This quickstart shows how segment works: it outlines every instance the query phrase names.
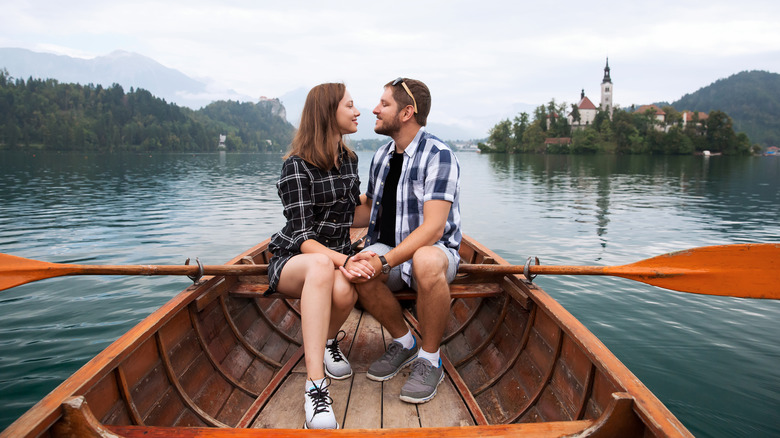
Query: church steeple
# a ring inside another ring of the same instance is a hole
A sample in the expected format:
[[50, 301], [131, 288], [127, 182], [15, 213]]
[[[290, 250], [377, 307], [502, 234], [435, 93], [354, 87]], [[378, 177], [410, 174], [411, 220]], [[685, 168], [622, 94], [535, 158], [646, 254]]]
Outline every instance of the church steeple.
[[608, 56], [606, 60], [606, 65], [604, 69], [604, 77], [602, 83], [611, 83], [610, 72], [610, 68], [608, 64]]
[[608, 56], [604, 70], [604, 77], [601, 86], [601, 99], [600, 106], [601, 110], [609, 113], [610, 119], [613, 112], [613, 85], [610, 76], [610, 68], [608, 64]]

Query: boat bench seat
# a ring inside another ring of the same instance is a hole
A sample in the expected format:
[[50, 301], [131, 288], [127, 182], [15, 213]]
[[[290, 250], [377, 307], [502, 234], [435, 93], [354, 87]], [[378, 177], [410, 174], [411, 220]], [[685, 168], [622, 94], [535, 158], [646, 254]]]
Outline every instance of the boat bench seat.
[[[489, 283], [467, 284], [454, 283], [450, 285], [451, 298], [472, 298], [496, 296], [502, 294], [503, 290], [498, 283]], [[288, 297], [279, 293], [274, 293], [266, 296], [262, 295], [268, 290], [268, 284], [251, 283], [243, 282], [231, 289], [230, 294], [234, 296], [251, 298], [258, 297], [283, 299]], [[396, 298], [402, 301], [407, 301], [416, 300], [417, 294], [414, 290], [407, 288], [393, 294]]]

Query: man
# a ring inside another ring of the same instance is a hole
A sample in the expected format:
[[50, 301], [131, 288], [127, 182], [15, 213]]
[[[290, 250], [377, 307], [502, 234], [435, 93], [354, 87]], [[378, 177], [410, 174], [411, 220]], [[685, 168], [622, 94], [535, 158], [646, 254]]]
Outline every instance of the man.
[[[370, 210], [366, 248], [357, 258], [369, 260], [379, 274], [371, 278], [351, 278], [356, 283], [360, 302], [387, 330], [393, 338], [384, 355], [370, 366], [367, 375], [372, 380], [383, 381], [391, 378], [407, 365], [412, 365], [411, 375], [401, 391], [400, 399], [412, 403], [423, 403], [435, 397], [437, 387], [444, 377], [439, 350], [449, 313], [450, 296], [449, 285], [456, 275], [459, 259], [458, 251], [461, 240], [459, 200], [460, 188], [460, 169], [455, 155], [447, 145], [424, 129], [431, 104], [430, 92], [423, 82], [407, 78], [399, 78], [385, 85], [380, 102], [373, 111], [377, 118], [375, 132], [391, 137], [392, 141], [380, 148], [373, 158], [367, 190], [358, 209]], [[403, 319], [401, 306], [391, 292], [410, 287], [417, 291], [417, 315], [422, 339], [419, 345]]]

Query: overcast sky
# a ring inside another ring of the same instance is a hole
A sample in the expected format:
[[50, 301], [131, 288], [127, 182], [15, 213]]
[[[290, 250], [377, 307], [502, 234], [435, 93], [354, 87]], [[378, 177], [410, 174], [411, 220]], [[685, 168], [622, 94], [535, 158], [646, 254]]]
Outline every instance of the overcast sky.
[[[719, 79], [747, 70], [780, 71], [780, 2], [774, 0], [638, 1], [423, 1], [416, 2], [224, 1], [176, 0], [160, 2], [31, 0], [2, 2], [0, 18], [0, 46], [90, 58], [119, 50], [134, 51], [188, 75], [251, 96], [279, 97], [289, 91], [331, 81], [345, 82], [359, 107], [371, 109], [377, 102], [383, 84], [399, 75], [423, 80], [432, 89], [433, 107], [429, 121], [477, 125], [514, 115], [520, 109], [550, 101], [577, 103], [581, 89], [597, 104], [605, 60], [609, 56], [616, 106], [676, 100]], [[373, 115], [364, 112], [360, 122], [373, 124]]]

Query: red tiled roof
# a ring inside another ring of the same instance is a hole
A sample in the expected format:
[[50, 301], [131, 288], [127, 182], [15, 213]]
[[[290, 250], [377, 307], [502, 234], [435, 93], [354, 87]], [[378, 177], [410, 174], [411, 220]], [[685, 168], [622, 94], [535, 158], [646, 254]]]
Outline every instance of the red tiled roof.
[[[683, 119], [685, 122], [689, 122], [693, 121], [693, 117], [695, 113], [696, 112], [690, 111], [683, 111], [682, 114]], [[704, 112], [698, 112], [698, 117], [699, 121], [702, 121], [707, 119], [708, 118], [708, 114]]]
[[642, 105], [634, 112], [639, 113], [643, 113], [647, 111], [648, 110], [653, 110], [655, 111], [655, 115], [665, 115], [665, 112], [655, 105]]
[[598, 108], [592, 103], [588, 97], [583, 97], [578, 105], [579, 110], [580, 109], [592, 109], [594, 110]]
[[571, 138], [569, 137], [563, 137], [559, 138], [546, 138], [544, 142], [544, 144], [570, 144], [571, 142]]

